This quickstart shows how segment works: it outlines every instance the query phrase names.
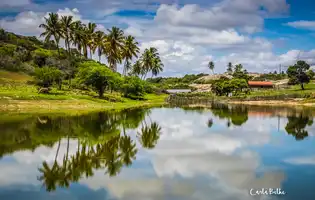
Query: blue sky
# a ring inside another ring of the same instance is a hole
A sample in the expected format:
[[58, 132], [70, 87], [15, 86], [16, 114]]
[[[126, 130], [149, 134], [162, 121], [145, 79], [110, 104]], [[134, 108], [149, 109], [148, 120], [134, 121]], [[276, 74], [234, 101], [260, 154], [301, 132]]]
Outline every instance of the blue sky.
[[[141, 50], [153, 46], [159, 49], [165, 68], [162, 76], [178, 76], [188, 73], [210, 72], [207, 68], [207, 64], [210, 60], [215, 62], [215, 71], [219, 73], [224, 72], [228, 62], [243, 64], [248, 71], [256, 72], [273, 71], [280, 65], [288, 66], [295, 62], [298, 55], [311, 65], [315, 66], [315, 2], [311, 0], [207, 0], [108, 0], [81, 0], [77, 1], [71, 0], [64, 1], [60, 0], [1, 0], [0, 5], [0, 26], [7, 30], [26, 35], [39, 35], [41, 31], [38, 26], [48, 12], [57, 12], [61, 15], [71, 15], [85, 22], [95, 22], [101, 30], [115, 26], [122, 28], [126, 33], [136, 37], [140, 44]], [[105, 57], [101, 60], [106, 63]]]

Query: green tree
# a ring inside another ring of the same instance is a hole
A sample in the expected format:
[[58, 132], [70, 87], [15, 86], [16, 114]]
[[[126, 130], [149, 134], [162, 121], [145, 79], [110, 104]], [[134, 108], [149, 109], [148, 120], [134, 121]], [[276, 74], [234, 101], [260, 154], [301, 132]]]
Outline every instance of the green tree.
[[117, 71], [117, 64], [122, 62], [122, 53], [124, 46], [124, 32], [120, 29], [116, 27], [112, 27], [112, 29], [110, 30], [108, 29], [109, 32], [106, 39], [104, 46], [104, 53], [106, 54], [108, 61], [110, 69], [114, 70], [112, 71]]
[[70, 49], [71, 35], [72, 34], [74, 25], [73, 16], [62, 16], [60, 21], [61, 27], [61, 35], [65, 40], [65, 45], [67, 51], [70, 56]]
[[44, 29], [45, 31], [39, 36], [44, 37], [45, 37], [45, 41], [48, 42], [51, 40], [51, 37], [54, 37], [55, 43], [57, 45], [57, 49], [60, 56], [59, 45], [59, 43], [62, 32], [61, 29], [61, 25], [60, 23], [58, 14], [54, 13], [49, 13], [49, 17], [47, 19], [45, 16], [45, 22], [44, 24], [40, 24], [39, 27]]
[[138, 58], [138, 55], [137, 55], [139, 52], [138, 42], [137, 41], [136, 42], [134, 37], [129, 35], [130, 36], [125, 37], [124, 42], [123, 50], [122, 55], [123, 53], [123, 57], [125, 60], [124, 68], [123, 71], [123, 75], [126, 75], [130, 69], [131, 67], [130, 61], [131, 61], [133, 57]]
[[87, 36], [88, 42], [87, 44], [89, 48], [90, 58], [91, 60], [92, 58], [92, 53], [94, 53], [96, 49], [95, 38], [95, 32], [97, 25], [94, 23], [89, 22], [87, 26]]
[[311, 69], [310, 68], [310, 65], [305, 62], [300, 60], [294, 66], [290, 66], [287, 70], [287, 73], [289, 77], [291, 83], [294, 84], [300, 84], [302, 90], [306, 89], [304, 87], [305, 82], [306, 83], [309, 83], [310, 79], [310, 78], [307, 74], [307, 70]]
[[214, 70], [215, 66], [213, 61], [211, 61], [208, 63], [208, 67], [212, 72], [214, 75]]
[[101, 57], [103, 52], [104, 47], [104, 43], [106, 39], [106, 35], [101, 31], [97, 31], [95, 34], [94, 41], [95, 46], [97, 49], [97, 53], [99, 58], [99, 62], [101, 61]]
[[231, 62], [228, 63], [227, 73], [230, 75], [234, 74], [233, 73], [233, 67]]
[[35, 78], [37, 81], [38, 85], [45, 87], [50, 87], [54, 83], [62, 84], [61, 83], [63, 77], [63, 75], [62, 71], [58, 70], [58, 69], [53, 67], [49, 67], [45, 66], [45, 67], [35, 69]]
[[125, 77], [124, 83], [122, 87], [122, 91], [125, 97], [133, 99], [143, 99], [145, 91], [144, 88], [144, 81], [139, 78], [135, 76], [130, 76], [132, 77]]
[[110, 84], [110, 81], [112, 81], [118, 76], [115, 76], [111, 70], [106, 66], [90, 61], [91, 62], [86, 62], [82, 65], [81, 66], [77, 75], [77, 79], [79, 83], [85, 84], [87, 86], [92, 86], [93, 89], [98, 92], [100, 98], [104, 96], [103, 95], [106, 89]]

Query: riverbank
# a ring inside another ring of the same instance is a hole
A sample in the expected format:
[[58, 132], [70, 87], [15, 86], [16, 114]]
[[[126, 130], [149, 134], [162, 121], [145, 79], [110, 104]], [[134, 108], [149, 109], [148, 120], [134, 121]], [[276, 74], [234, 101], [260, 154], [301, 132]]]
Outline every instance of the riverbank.
[[141, 107], [147, 107], [160, 106], [165, 104], [165, 98], [168, 96], [164, 94], [160, 95], [150, 94], [145, 96], [146, 100], [138, 100], [122, 99], [122, 102], [111, 102], [104, 100], [96, 99], [95, 101], [86, 99], [76, 99], [54, 100], [45, 99], [37, 100], [8, 99], [2, 98], [0, 101], [0, 112], [4, 112], [37, 113], [45, 113], [49, 112], [60, 113], [81, 113], [100, 110], [110, 110], [114, 109], [117, 110], [130, 108]]

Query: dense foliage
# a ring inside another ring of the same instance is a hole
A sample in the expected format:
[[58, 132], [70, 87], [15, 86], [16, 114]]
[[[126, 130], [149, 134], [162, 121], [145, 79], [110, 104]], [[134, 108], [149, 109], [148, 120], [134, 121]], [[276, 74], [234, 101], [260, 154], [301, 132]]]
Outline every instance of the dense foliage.
[[230, 79], [221, 78], [213, 83], [212, 86], [212, 92], [219, 96], [225, 95], [227, 96], [232, 93], [234, 94], [232, 95], [237, 95], [241, 93], [242, 92], [247, 92], [247, 90], [244, 90], [248, 88], [248, 84], [246, 80], [244, 79], [242, 79], [234, 78], [230, 80]]
[[[142, 55], [133, 63], [130, 62], [138, 57], [139, 51], [138, 43], [133, 36], [129, 35], [125, 36], [123, 31], [117, 27], [113, 27], [105, 32], [98, 30], [96, 24], [92, 23], [84, 24], [80, 21], [75, 21], [72, 16], [60, 16], [55, 13], [50, 13], [45, 19], [45, 23], [38, 25], [43, 30], [41, 37], [45, 40], [41, 41], [34, 37], [30, 37], [20, 36], [0, 29], [0, 69], [11, 71], [23, 72], [34, 76], [37, 84], [41, 87], [49, 87], [58, 86], [59, 91], [64, 88], [70, 89], [74, 88], [92, 90], [98, 93], [98, 97], [102, 97], [105, 92], [110, 91], [122, 92], [125, 97], [140, 98], [147, 92], [154, 92], [154, 88], [140, 79], [144, 79], [150, 73], [155, 76], [162, 72], [164, 66], [161, 60], [157, 49], [152, 47], [145, 49]], [[117, 65], [124, 64], [123, 76], [117, 72]], [[99, 62], [92, 60], [92, 53], [97, 53]], [[101, 64], [101, 57], [104, 56], [108, 65]], [[134, 80], [132, 86], [126, 86], [130, 80]], [[60, 48], [60, 41], [64, 41], [64, 48]], [[61, 87], [64, 83], [69, 87]], [[134, 76], [141, 77], [136, 79]]]

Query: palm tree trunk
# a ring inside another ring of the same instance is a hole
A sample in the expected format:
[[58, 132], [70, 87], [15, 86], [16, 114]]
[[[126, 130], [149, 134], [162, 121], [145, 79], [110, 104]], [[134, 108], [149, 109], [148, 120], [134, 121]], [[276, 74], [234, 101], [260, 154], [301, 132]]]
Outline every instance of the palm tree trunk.
[[89, 48], [90, 54], [90, 59], [92, 59], [92, 52], [91, 48]]

